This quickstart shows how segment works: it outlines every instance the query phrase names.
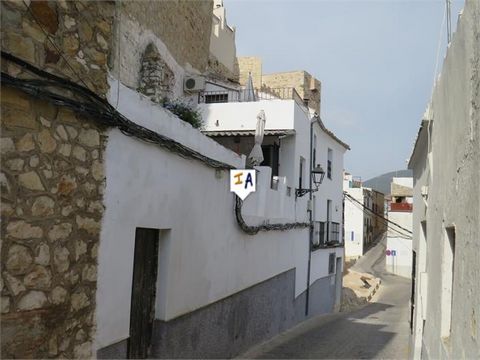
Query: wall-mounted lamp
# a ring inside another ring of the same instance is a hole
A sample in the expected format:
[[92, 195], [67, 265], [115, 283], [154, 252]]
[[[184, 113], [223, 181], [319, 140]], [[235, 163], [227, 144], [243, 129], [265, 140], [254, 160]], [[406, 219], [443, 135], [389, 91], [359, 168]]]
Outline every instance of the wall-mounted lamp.
[[323, 181], [325, 174], [325, 172], [321, 166], [322, 165], [317, 165], [311, 172], [311, 176], [312, 180], [315, 185], [315, 188], [306, 189], [300, 188], [301, 189], [296, 189], [295, 192], [296, 197], [301, 197], [311, 192], [316, 192]]

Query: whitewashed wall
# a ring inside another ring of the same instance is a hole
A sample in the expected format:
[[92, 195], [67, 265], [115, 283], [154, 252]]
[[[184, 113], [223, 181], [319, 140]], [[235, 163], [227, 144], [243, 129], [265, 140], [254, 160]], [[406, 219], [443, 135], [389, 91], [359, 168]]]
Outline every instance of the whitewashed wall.
[[[480, 138], [479, 134], [480, 114], [479, 88], [480, 84], [480, 1], [467, 0], [445, 58], [441, 75], [437, 80], [431, 100], [432, 118], [432, 130], [423, 142], [424, 147], [416, 148], [410, 167], [414, 169], [415, 181], [414, 227], [417, 240], [417, 258], [425, 261], [423, 277], [428, 279], [425, 286], [421, 287], [416, 300], [417, 305], [422, 297], [427, 299], [424, 320], [416, 321], [414, 358], [427, 357], [433, 359], [447, 359], [456, 358], [477, 359], [480, 347], [480, 286], [479, 278], [480, 268], [479, 256], [480, 250], [480, 196]], [[447, 260], [445, 249], [450, 246], [445, 232], [448, 227], [455, 227], [455, 253], [453, 270]], [[449, 305], [445, 297], [448, 287], [444, 275], [453, 272], [452, 301]], [[427, 209], [423, 208], [421, 192], [424, 185], [428, 186]], [[426, 221], [426, 242], [422, 238], [421, 221]], [[451, 331], [446, 342], [444, 329], [449, 324]], [[428, 138], [431, 138], [431, 156], [427, 155]], [[419, 305], [414, 309], [419, 312]]]
[[[412, 212], [390, 211], [388, 213], [388, 219], [393, 222], [406, 229], [412, 231], [413, 221], [413, 214]], [[394, 226], [393, 227], [389, 227], [388, 232], [388, 236], [392, 236], [394, 237], [398, 235], [398, 232], [392, 230], [397, 230], [401, 231], [401, 230]]]
[[[346, 198], [345, 203], [345, 245], [345, 257], [358, 257], [363, 255], [364, 219], [364, 212], [362, 209], [360, 204], [355, 204]], [[363, 188], [347, 188], [346, 191], [363, 205]], [[351, 232], [354, 232], [354, 239], [351, 238]]]
[[412, 240], [402, 238], [398, 237], [392, 237], [388, 236], [387, 239], [387, 250], [395, 251], [395, 255], [386, 255], [386, 270], [392, 273], [400, 276], [409, 278], [411, 277], [412, 263]]
[[[253, 236], [246, 235], [238, 228], [234, 216], [234, 196], [229, 190], [228, 172], [223, 172], [221, 177], [212, 169], [197, 161], [184, 159], [177, 155], [125, 135], [114, 129], [109, 131], [105, 159], [106, 168], [105, 213], [103, 218], [99, 256], [97, 303], [97, 327], [96, 344], [97, 350], [129, 337], [130, 308], [135, 232], [136, 226], [161, 229], [159, 265], [156, 305], [156, 317], [165, 321], [187, 313], [235, 293], [290, 269], [296, 268], [296, 297], [305, 290], [308, 249], [308, 229], [279, 232], [266, 232]], [[120, 85], [119, 111], [135, 122], [173, 138], [209, 156], [241, 168], [245, 159], [226, 149], [132, 90]], [[257, 199], [265, 205], [256, 204], [252, 194], [245, 204], [245, 218], [254, 222], [262, 217], [294, 220], [300, 217], [288, 202], [271, 189], [262, 189], [269, 173], [260, 168], [259, 179], [261, 186]], [[313, 261], [311, 282], [328, 275], [328, 262], [318, 254], [319, 259]], [[116, 103], [116, 91], [109, 94], [111, 102]], [[266, 206], [267, 201], [277, 201], [275, 208]], [[117, 84], [113, 80], [111, 89], [117, 89]]]
[[[286, 178], [286, 185], [292, 187], [292, 196], [294, 200], [294, 191], [298, 186], [300, 157], [305, 158], [305, 175], [309, 173], [310, 131], [310, 116], [307, 110], [299, 105], [293, 100], [263, 100], [254, 102], [241, 102], [210, 104], [201, 104], [199, 108], [205, 119], [205, 131], [255, 130], [257, 121], [256, 117], [260, 110], [264, 110], [266, 118], [265, 130], [294, 130], [296, 134], [281, 138], [280, 143], [279, 175]], [[332, 221], [342, 224], [343, 180], [343, 157], [346, 149], [322, 130], [318, 125], [314, 125], [314, 133], [317, 139], [316, 147], [317, 151], [316, 159], [326, 172], [327, 166], [328, 148], [333, 150], [333, 170], [332, 179], [325, 177], [323, 182], [320, 186], [318, 192], [314, 193], [316, 199], [315, 220], [326, 221], [327, 213], [327, 199], [332, 200]], [[308, 195], [297, 199], [296, 206], [297, 218], [307, 218], [306, 208]], [[304, 186], [308, 187], [308, 175], [304, 180]]]
[[[264, 110], [266, 117], [265, 130], [278, 129], [294, 129], [294, 108], [295, 104], [294, 100], [260, 100], [262, 101], [248, 102], [222, 103], [212, 104], [200, 104], [199, 108], [203, 115], [205, 122], [205, 130], [210, 131], [223, 131], [235, 129], [238, 130], [255, 130], [257, 121], [257, 116], [260, 110]], [[216, 124], [218, 119], [218, 126]]]

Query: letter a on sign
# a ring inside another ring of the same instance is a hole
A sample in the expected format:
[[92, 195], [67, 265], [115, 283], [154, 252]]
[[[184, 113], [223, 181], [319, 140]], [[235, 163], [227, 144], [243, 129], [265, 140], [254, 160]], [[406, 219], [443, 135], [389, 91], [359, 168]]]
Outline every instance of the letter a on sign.
[[252, 192], [255, 192], [256, 188], [256, 171], [251, 169], [247, 170], [248, 169], [237, 169], [235, 170], [230, 170], [230, 191], [234, 192], [238, 196], [243, 200]]

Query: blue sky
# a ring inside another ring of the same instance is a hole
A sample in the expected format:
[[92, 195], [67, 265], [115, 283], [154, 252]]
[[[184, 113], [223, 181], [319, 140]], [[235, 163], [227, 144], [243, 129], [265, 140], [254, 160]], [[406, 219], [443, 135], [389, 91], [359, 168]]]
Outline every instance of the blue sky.
[[[431, 94], [438, 46], [440, 35], [441, 42], [438, 72], [441, 68], [446, 48], [446, 27], [441, 28], [445, 5], [445, 0], [321, 1], [272, 1], [224, 0], [229, 25], [236, 27], [237, 56], [258, 56], [263, 59], [263, 73], [297, 70], [306, 70], [322, 81], [322, 101], [321, 116], [325, 124], [353, 149], [345, 155], [345, 169], [365, 180], [386, 172], [405, 168], [424, 111]], [[455, 31], [458, 14], [463, 6], [463, 0], [453, 0], [452, 5], [452, 27]]]

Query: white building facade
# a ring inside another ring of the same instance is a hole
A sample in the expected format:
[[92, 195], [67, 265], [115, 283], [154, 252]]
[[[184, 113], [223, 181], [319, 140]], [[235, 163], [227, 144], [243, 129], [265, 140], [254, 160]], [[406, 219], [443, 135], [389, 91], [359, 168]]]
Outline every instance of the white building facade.
[[[344, 173], [343, 189], [345, 194], [344, 214], [345, 244], [345, 253], [346, 259], [356, 259], [362, 256], [365, 252], [379, 236], [383, 235], [385, 226], [385, 221], [383, 215], [383, 208], [377, 205], [383, 202], [383, 194], [362, 186], [362, 181], [358, 177], [354, 177], [348, 173]], [[376, 201], [376, 197], [379, 197], [380, 201]]]
[[[147, 342], [148, 356], [171, 358], [230, 358], [315, 314], [332, 312], [340, 306], [344, 254], [341, 237], [343, 152], [349, 147], [328, 133], [321, 122], [315, 125], [315, 157], [326, 169], [325, 179], [313, 199], [315, 219], [324, 223], [322, 239], [318, 233], [315, 251], [311, 251], [307, 196], [296, 198], [296, 188], [308, 188], [310, 119], [308, 111], [293, 100], [238, 103], [242, 107], [219, 111], [222, 107], [235, 104], [205, 104], [200, 107], [208, 128], [218, 120], [222, 128], [245, 121], [243, 130], [254, 130], [259, 109], [266, 110], [267, 126], [275, 120], [281, 131], [272, 141], [280, 141], [279, 167], [257, 166], [257, 190], [246, 199], [240, 209], [230, 188], [229, 170], [246, 168], [246, 157], [228, 149], [172, 114], [163, 107], [133, 89], [132, 85], [139, 74], [110, 73], [109, 102], [128, 119], [168, 146], [152, 144], [125, 135], [117, 129], [110, 129], [104, 158], [106, 182], [104, 197], [105, 210], [102, 222], [98, 258], [98, 276], [96, 302], [96, 330], [94, 347], [98, 358], [127, 358], [138, 326], [149, 329], [143, 338]], [[195, 92], [182, 92], [181, 82], [195, 72], [181, 66], [160, 39], [129, 20], [129, 26], [120, 28], [121, 46], [129, 44], [132, 53], [142, 53], [152, 42], [176, 79], [169, 93], [196, 100]], [[244, 228], [269, 224], [293, 225], [292, 229], [264, 231], [251, 235]], [[137, 59], [125, 55], [118, 63], [123, 72], [140, 72]], [[182, 156], [184, 149], [194, 153], [193, 158]], [[147, 316], [142, 316], [148, 306]]]
[[459, 18], [457, 30], [449, 46], [441, 74], [436, 83], [430, 104], [423, 118], [409, 165], [413, 171], [414, 181], [413, 243], [414, 257], [413, 301], [411, 322], [412, 328], [411, 359], [477, 359], [480, 353], [480, 264], [478, 255], [480, 251], [480, 198], [479, 193], [480, 155], [479, 134], [480, 114], [479, 110], [480, 64], [479, 22], [480, 14], [480, 3], [476, 1], [466, 1], [464, 10]]
[[394, 274], [404, 277], [410, 278], [412, 270], [412, 239], [411, 234], [412, 230], [413, 190], [413, 178], [403, 178], [393, 177], [391, 185], [391, 200], [388, 211], [388, 219], [391, 224], [388, 229], [387, 234], [386, 265], [386, 270]]

